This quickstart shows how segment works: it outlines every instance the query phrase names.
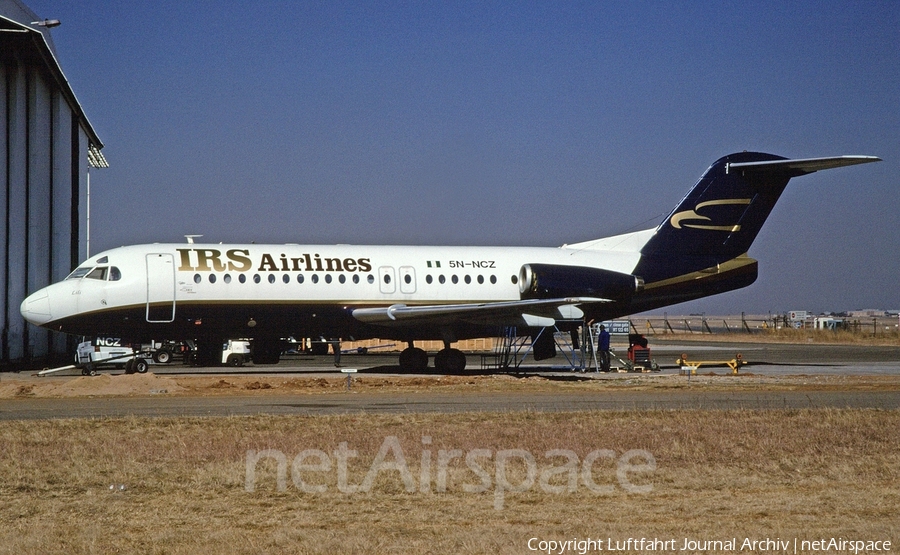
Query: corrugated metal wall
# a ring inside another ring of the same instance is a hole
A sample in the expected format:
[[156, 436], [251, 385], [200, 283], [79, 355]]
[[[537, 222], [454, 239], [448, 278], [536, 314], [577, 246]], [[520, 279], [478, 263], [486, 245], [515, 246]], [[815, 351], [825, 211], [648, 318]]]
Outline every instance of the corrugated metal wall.
[[19, 313], [20, 304], [27, 294], [65, 277], [79, 261], [79, 198], [86, 164], [87, 138], [78, 119], [57, 86], [57, 82], [42, 65], [4, 57], [0, 62], [0, 97], [6, 101], [0, 115], [0, 182], [4, 186], [0, 198], [0, 212], [4, 217], [4, 225], [0, 226], [0, 260], [3, 264], [0, 281], [0, 364], [6, 366], [33, 360], [65, 359], [70, 349], [65, 336], [27, 325]]

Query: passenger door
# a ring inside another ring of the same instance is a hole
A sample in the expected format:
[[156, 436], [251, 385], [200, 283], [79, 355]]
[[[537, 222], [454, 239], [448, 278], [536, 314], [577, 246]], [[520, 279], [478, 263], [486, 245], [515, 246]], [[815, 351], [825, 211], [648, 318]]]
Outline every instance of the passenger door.
[[174, 255], [166, 253], [152, 253], [146, 255], [147, 279], [147, 294], [146, 317], [147, 322], [156, 323], [168, 323], [174, 321], [175, 309], [175, 293], [176, 289]]

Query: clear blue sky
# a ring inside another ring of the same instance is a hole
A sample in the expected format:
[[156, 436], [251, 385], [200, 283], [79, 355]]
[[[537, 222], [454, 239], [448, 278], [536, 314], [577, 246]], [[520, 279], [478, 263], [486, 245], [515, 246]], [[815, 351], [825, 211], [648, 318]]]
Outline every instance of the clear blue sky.
[[735, 151], [756, 150], [792, 157], [862, 154], [881, 156], [885, 162], [822, 172], [793, 180], [749, 253], [760, 260], [760, 278], [751, 288], [668, 309], [675, 312], [733, 313], [899, 308], [900, 6], [898, 2], [408, 2], [141, 2], [24, 0], [39, 16], [63, 21], [52, 33], [63, 69], [102, 141], [111, 168], [92, 172], [92, 253], [124, 244], [183, 241], [183, 234], [202, 234], [207, 241], [391, 244], [557, 245], [656, 226], [716, 158]]

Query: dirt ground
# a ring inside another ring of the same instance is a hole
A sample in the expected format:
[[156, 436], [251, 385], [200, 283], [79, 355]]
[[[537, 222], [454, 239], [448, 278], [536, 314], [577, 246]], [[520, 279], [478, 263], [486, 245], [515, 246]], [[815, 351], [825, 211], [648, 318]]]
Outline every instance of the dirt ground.
[[[358, 375], [352, 378], [352, 390], [359, 392], [406, 393], [420, 391], [438, 391], [446, 393], [548, 391], [604, 391], [677, 390], [689, 385], [693, 388], [716, 391], [788, 390], [795, 391], [811, 390], [886, 391], [900, 391], [900, 375], [809, 375], [767, 376], [748, 372], [735, 376], [718, 369], [689, 377], [673, 374], [616, 374], [609, 376], [573, 374], [569, 376], [539, 376], [519, 377], [507, 375], [447, 376], [394, 376]], [[53, 378], [35, 378], [31, 376], [4, 375], [0, 381], [0, 399], [100, 397], [136, 397], [160, 395], [186, 397], [217, 397], [259, 395], [311, 395], [347, 392], [347, 378], [337, 375], [295, 376], [238, 374], [205, 376], [189, 375], [162, 375], [148, 374], [101, 374], [93, 377], [85, 376]]]

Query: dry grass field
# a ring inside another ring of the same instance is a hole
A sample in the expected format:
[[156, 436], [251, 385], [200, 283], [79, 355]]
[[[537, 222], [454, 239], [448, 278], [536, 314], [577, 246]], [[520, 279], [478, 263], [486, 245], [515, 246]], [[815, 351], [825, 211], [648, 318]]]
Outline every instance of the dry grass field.
[[[93, 419], [5, 422], [0, 429], [0, 553], [534, 553], [541, 540], [656, 538], [675, 541], [677, 551], [685, 540], [726, 540], [805, 539], [900, 540], [900, 414], [896, 411], [819, 409], [755, 411], [650, 411], [563, 413], [426, 414], [182, 419]], [[279, 455], [283, 466], [279, 488]]]

